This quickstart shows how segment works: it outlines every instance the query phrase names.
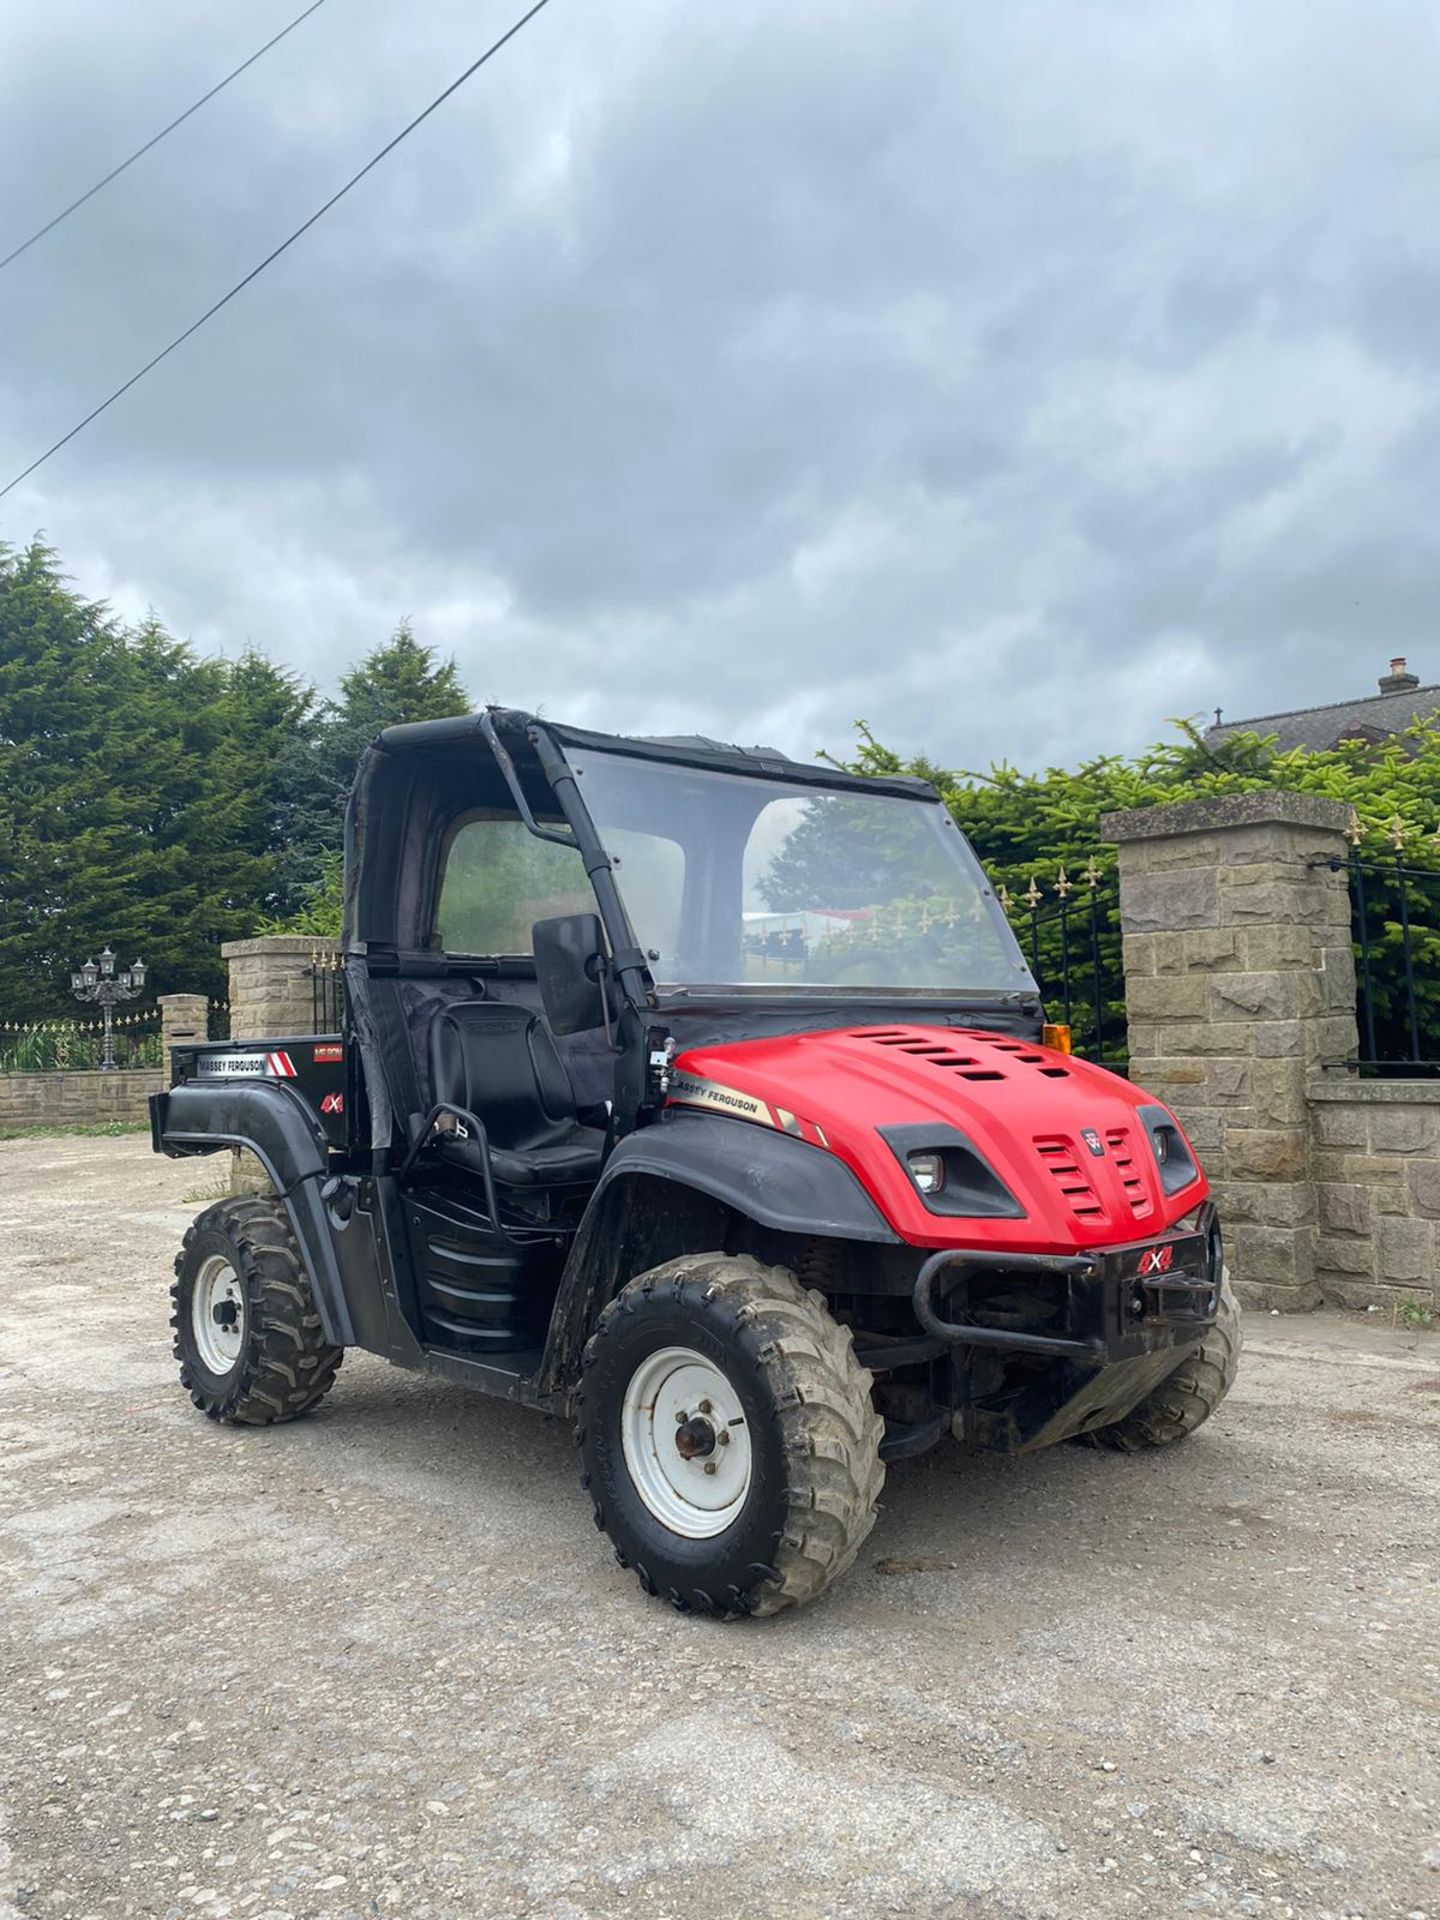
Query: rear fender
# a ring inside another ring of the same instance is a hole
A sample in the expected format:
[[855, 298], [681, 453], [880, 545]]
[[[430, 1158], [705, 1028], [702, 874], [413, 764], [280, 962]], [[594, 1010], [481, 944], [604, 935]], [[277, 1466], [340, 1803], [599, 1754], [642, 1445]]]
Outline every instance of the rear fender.
[[723, 1116], [672, 1112], [664, 1120], [625, 1137], [611, 1154], [573, 1242], [557, 1296], [541, 1379], [548, 1390], [565, 1392], [577, 1377], [583, 1346], [600, 1311], [633, 1276], [687, 1252], [712, 1251], [723, 1243], [730, 1219], [736, 1214], [766, 1229], [791, 1235], [894, 1245], [900, 1243], [850, 1169], [835, 1156], [792, 1135]]
[[334, 1345], [353, 1346], [356, 1342], [320, 1188], [328, 1172], [326, 1136], [305, 1103], [284, 1081], [253, 1081], [234, 1084], [191, 1082], [150, 1097], [152, 1138], [157, 1149], [171, 1157], [214, 1152], [226, 1148], [246, 1148], [260, 1161], [286, 1210], [309, 1277], [326, 1338]]

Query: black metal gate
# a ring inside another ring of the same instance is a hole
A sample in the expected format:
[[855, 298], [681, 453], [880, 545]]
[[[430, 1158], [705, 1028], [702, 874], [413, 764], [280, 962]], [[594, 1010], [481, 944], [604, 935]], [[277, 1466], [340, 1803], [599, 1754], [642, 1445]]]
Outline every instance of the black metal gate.
[[[1359, 845], [1364, 833], [1358, 826], [1350, 830], [1351, 851], [1347, 862], [1357, 982], [1357, 1019], [1360, 1043], [1359, 1060], [1327, 1063], [1351, 1066], [1382, 1077], [1421, 1078], [1440, 1076], [1440, 871], [1412, 864], [1405, 856], [1410, 831], [1397, 818], [1388, 828], [1391, 856], [1364, 856]], [[1333, 872], [1342, 869], [1340, 859], [1327, 862]]]
[[1044, 996], [1049, 1017], [1072, 1028], [1075, 1053], [1121, 1071], [1128, 1061], [1124, 979], [1119, 919], [1118, 882], [1114, 870], [1102, 870], [1093, 856], [1077, 881], [1061, 865], [1047, 887], [1031, 876], [1026, 890], [1016, 897], [1003, 883], [996, 889]]
[[311, 986], [311, 1031], [318, 1034], [331, 1034], [342, 1032], [344, 1016], [344, 978], [342, 962], [338, 954], [315, 949], [308, 972]]

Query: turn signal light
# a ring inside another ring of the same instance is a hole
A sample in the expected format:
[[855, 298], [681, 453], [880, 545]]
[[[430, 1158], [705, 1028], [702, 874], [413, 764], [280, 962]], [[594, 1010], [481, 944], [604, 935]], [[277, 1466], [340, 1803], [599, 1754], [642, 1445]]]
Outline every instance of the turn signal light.
[[1046, 1023], [1042, 1029], [1042, 1044], [1046, 1047], [1067, 1055], [1072, 1054], [1073, 1048], [1071, 1025], [1059, 1023]]

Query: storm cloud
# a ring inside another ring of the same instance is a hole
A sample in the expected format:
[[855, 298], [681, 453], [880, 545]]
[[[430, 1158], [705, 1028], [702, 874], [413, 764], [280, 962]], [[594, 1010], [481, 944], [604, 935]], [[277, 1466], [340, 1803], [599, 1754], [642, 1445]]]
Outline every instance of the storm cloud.
[[[253, 642], [326, 684], [403, 617], [459, 661], [472, 693], [622, 730], [696, 730], [810, 752], [844, 747], [859, 716], [889, 743], [958, 765], [1065, 760], [1149, 742], [1172, 714], [1260, 712], [1368, 691], [1393, 652], [1440, 680], [1434, 501], [1440, 491], [1440, 121], [1434, 111], [1440, 16], [1427, 5], [1025, 2], [990, 10], [932, 0], [553, 4], [255, 287], [0, 506], [0, 540], [46, 532], [83, 590], [226, 653]], [[0, 276], [0, 449], [8, 478], [254, 264], [523, 9], [333, 0], [159, 149]], [[1, 253], [297, 12], [290, 4], [115, 7], [60, 0], [0, 19]]]

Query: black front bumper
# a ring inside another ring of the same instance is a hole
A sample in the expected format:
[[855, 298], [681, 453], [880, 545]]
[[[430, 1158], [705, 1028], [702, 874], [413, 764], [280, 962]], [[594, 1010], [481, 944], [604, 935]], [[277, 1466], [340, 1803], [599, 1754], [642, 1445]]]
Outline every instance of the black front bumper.
[[860, 1351], [861, 1362], [880, 1374], [905, 1364], [928, 1363], [930, 1412], [925, 1419], [890, 1431], [884, 1451], [889, 1458], [924, 1450], [948, 1428], [971, 1445], [1009, 1451], [1047, 1445], [1124, 1417], [1185, 1359], [1186, 1350], [1213, 1325], [1220, 1303], [1224, 1256], [1213, 1206], [1205, 1204], [1192, 1227], [1168, 1231], [1150, 1241], [1070, 1256], [1023, 1255], [950, 1248], [926, 1257], [914, 1282], [913, 1305], [923, 1336], [919, 1341]]
[[[1092, 1367], [1154, 1349], [1195, 1339], [1213, 1323], [1219, 1303], [1223, 1258], [1213, 1204], [1205, 1203], [1193, 1228], [1173, 1229], [1151, 1241], [1069, 1256], [1017, 1254], [986, 1250], [944, 1249], [926, 1258], [917, 1275], [912, 1298], [916, 1316], [926, 1334], [944, 1344], [1061, 1358]], [[1048, 1281], [1048, 1308], [1042, 1327], [998, 1324], [987, 1318], [984, 1299], [971, 1304], [975, 1285], [996, 1276], [1022, 1284], [1029, 1278]], [[942, 1285], [945, 1292], [943, 1315], [935, 1302]]]

